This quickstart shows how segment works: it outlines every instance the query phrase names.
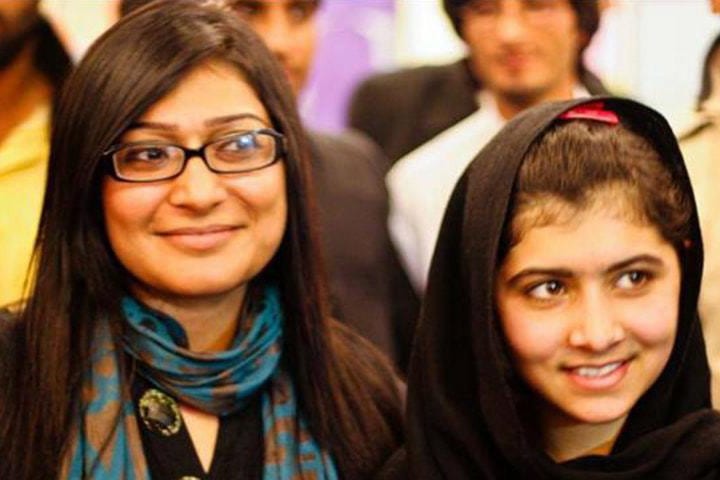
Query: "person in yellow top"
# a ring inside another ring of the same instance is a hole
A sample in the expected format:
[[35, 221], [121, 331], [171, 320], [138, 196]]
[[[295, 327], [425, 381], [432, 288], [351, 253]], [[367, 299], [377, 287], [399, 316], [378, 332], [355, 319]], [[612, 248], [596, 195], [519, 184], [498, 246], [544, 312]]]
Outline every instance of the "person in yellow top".
[[50, 116], [52, 101], [71, 65], [70, 58], [48, 24], [39, 13], [39, 0], [3, 0], [0, 4], [0, 106], [2, 112], [0, 119], [0, 306], [20, 300], [29, 267], [45, 185], [49, 138]]

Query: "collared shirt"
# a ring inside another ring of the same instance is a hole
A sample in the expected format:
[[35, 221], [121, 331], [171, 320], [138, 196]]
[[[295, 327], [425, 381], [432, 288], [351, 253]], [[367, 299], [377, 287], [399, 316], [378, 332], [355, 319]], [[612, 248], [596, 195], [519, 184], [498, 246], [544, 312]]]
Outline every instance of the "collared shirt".
[[[435, 246], [446, 207], [455, 185], [468, 165], [478, 153], [505, 124], [493, 97], [489, 92], [481, 91], [478, 95], [478, 104], [482, 106], [477, 111], [441, 133], [397, 161], [386, 177], [390, 201], [389, 229], [391, 236], [414, 287], [420, 293], [424, 292]], [[574, 98], [589, 96], [588, 90], [578, 84], [573, 91]]]

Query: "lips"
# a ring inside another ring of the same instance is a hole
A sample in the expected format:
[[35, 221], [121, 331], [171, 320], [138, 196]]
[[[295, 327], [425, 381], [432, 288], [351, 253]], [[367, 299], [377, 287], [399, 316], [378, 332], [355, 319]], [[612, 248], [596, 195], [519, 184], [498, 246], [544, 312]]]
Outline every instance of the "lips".
[[595, 378], [602, 377], [608, 375], [616, 370], [621, 367], [624, 362], [618, 361], [601, 366], [597, 367], [593, 366], [587, 366], [579, 367], [575, 369], [577, 374], [581, 376], [591, 378]]
[[524, 51], [506, 51], [497, 57], [499, 64], [511, 70], [518, 70], [527, 68], [532, 57], [531, 53]]
[[627, 358], [603, 363], [585, 364], [579, 364], [561, 368], [567, 375], [571, 383], [582, 390], [589, 390], [593, 391], [613, 389], [624, 379], [628, 371], [630, 365], [634, 357]]
[[241, 227], [234, 225], [208, 225], [210, 226], [190, 227], [184, 227], [161, 231], [157, 234], [166, 239], [178, 247], [195, 251], [211, 250], [219, 247], [225, 244]]

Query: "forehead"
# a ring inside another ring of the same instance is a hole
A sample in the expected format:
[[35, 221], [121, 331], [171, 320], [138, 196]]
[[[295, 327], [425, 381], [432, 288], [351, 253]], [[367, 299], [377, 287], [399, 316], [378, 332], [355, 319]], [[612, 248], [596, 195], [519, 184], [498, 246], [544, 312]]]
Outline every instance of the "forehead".
[[[556, 210], [555, 221], [550, 220], [532, 225], [528, 224], [518, 239], [510, 249], [504, 263], [506, 268], [519, 270], [530, 266], [547, 268], [554, 267], [593, 271], [604, 268], [616, 262], [636, 255], [653, 254], [661, 257], [674, 254], [674, 249], [661, 235], [657, 228], [648, 222], [627, 202], [618, 202], [612, 206], [608, 206], [599, 201], [595, 201], [588, 207], [580, 210], [565, 206], [565, 210]], [[528, 214], [532, 215], [532, 208]]]
[[510, 240], [513, 245], [521, 241], [524, 235], [533, 228], [555, 225], [565, 225], [575, 223], [584, 215], [589, 213], [598, 212], [627, 220], [632, 223], [645, 224], [649, 222], [638, 190], [624, 182], [614, 182], [609, 184], [602, 185], [575, 198], [571, 201], [552, 194], [537, 194], [524, 196], [516, 199], [518, 205], [510, 222], [511, 236]]
[[6, 31], [12, 31], [20, 25], [26, 23], [29, 17], [34, 16], [38, 10], [38, 0], [0, 0], [0, 35]]
[[[553, 27], [564, 26], [579, 28], [579, 20], [577, 12], [569, 0], [470, 0], [465, 2], [461, 2], [459, 11], [461, 20], [467, 22], [479, 22], [484, 24], [490, 22], [496, 27], [501, 17], [511, 16], [516, 19], [522, 21], [523, 25], [533, 27], [535, 30], [553, 32]], [[497, 32], [496, 28], [488, 29], [488, 33]]]
[[319, 6], [320, 2], [319, 0], [224, 0], [226, 5], [231, 7], [251, 6], [257, 10], [263, 11], [270, 10], [284, 10], [298, 5], [314, 7]]
[[23, 15], [38, 9], [39, 0], [2, 0], [0, 3], [0, 15], [6, 18], [11, 19], [23, 16]]
[[199, 65], [188, 72], [169, 93], [152, 105], [141, 117], [141, 121], [164, 123], [177, 125], [181, 128], [193, 129], [209, 119], [241, 114], [251, 114], [269, 123], [269, 116], [263, 104], [252, 87], [237, 68], [227, 63], [218, 61], [211, 61]]

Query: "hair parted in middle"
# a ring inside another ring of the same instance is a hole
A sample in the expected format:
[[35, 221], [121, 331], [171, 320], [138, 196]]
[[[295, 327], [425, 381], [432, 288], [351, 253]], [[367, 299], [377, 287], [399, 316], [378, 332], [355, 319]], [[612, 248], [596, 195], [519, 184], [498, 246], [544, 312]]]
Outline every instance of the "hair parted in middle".
[[[647, 138], [635, 132], [621, 122], [613, 125], [595, 121], [577, 120], [568, 122], [559, 120], [532, 145], [518, 173], [511, 209], [512, 224], [510, 228], [507, 248], [519, 241], [522, 234], [528, 227], [561, 221], [593, 206], [597, 196], [603, 194], [605, 189], [611, 189], [617, 204], [612, 207], [638, 221], [655, 227], [664, 239], [678, 250], [684, 248], [683, 243], [689, 236], [688, 226], [693, 202], [678, 185], [656, 149]], [[523, 217], [523, 221], [518, 222], [518, 217]]]
[[83, 376], [90, 363], [90, 346], [98, 319], [109, 318], [117, 342], [123, 328], [120, 301], [128, 292], [130, 276], [115, 257], [106, 236], [100, 186], [108, 169], [104, 154], [141, 115], [178, 85], [193, 69], [211, 61], [225, 62], [238, 70], [267, 110], [273, 127], [285, 136], [285, 164], [288, 211], [286, 230], [279, 249], [259, 277], [279, 285], [285, 318], [283, 360], [297, 388], [300, 404], [315, 439], [332, 454], [341, 473], [347, 478], [364, 478], [399, 441], [399, 393], [389, 364], [363, 341], [329, 318], [324, 275], [318, 259], [313, 223], [310, 175], [304, 135], [292, 92], [279, 64], [257, 35], [235, 15], [216, 8], [202, 7], [197, 0], [159, 0], [128, 15], [95, 42], [64, 86], [54, 117], [48, 180], [35, 252], [37, 274], [26, 305], [19, 314], [23, 340], [17, 353], [25, 365], [12, 378], [16, 398], [9, 399], [0, 394], [0, 414], [15, 421], [0, 424], [0, 450], [16, 460], [0, 468], [6, 479], [56, 478], [59, 461], [69, 441], [69, 426], [77, 411]]

